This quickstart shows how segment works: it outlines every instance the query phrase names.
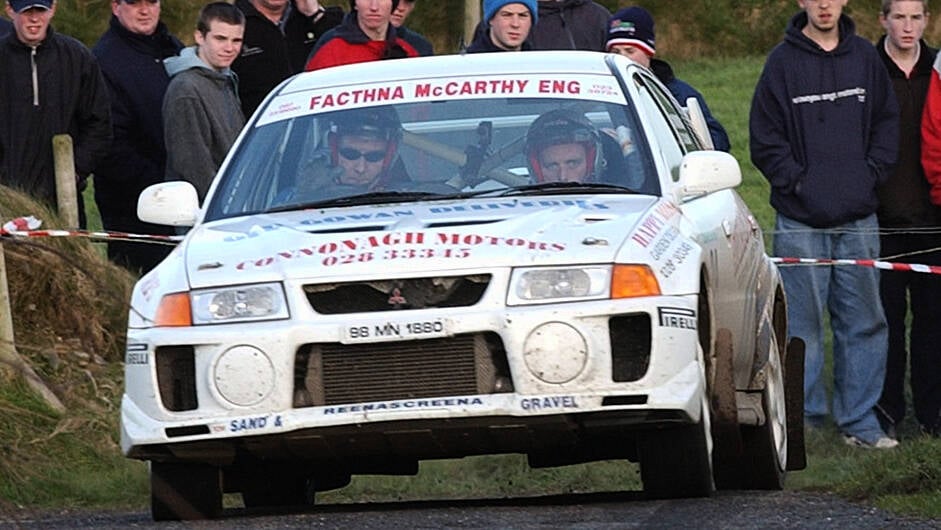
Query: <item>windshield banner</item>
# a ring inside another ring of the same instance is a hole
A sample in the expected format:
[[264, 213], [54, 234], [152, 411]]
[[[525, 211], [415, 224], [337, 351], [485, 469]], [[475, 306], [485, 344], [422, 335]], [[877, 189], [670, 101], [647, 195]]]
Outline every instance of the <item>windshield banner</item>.
[[619, 104], [625, 104], [625, 99], [615, 77], [606, 75], [542, 75], [531, 76], [482, 76], [421, 79], [408, 81], [384, 82], [318, 89], [281, 95], [273, 100], [256, 123], [256, 127], [304, 115], [385, 104], [396, 104], [455, 99], [482, 99], [498, 97], [525, 98], [567, 98]]

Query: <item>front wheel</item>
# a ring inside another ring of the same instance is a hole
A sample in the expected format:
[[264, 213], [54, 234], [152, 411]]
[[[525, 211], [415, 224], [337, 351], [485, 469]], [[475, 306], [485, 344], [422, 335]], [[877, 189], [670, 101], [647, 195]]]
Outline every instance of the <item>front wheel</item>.
[[218, 517], [222, 511], [222, 484], [220, 468], [204, 464], [194, 464], [151, 462], [150, 467], [152, 517], [156, 521], [206, 519]]
[[787, 423], [787, 412], [783, 374], [783, 365], [776, 338], [772, 332], [770, 341], [768, 361], [765, 366], [765, 386], [762, 392], [762, 403], [765, 420], [762, 426], [750, 427], [742, 427], [743, 444], [743, 486], [749, 489], [778, 490], [783, 488], [787, 465], [788, 446]]
[[[641, 477], [646, 496], [653, 499], [700, 497], [710, 496], [715, 489], [712, 471], [712, 444], [709, 399], [706, 395], [705, 374], [702, 383], [703, 393], [700, 419], [697, 423], [680, 427], [649, 431], [642, 434], [638, 443]], [[703, 365], [700, 352], [700, 366]]]

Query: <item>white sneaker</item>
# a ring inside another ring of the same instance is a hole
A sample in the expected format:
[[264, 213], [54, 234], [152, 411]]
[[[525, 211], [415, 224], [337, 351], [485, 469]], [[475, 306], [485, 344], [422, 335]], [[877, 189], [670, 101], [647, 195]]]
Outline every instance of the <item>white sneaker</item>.
[[879, 438], [873, 443], [868, 443], [852, 435], [844, 435], [844, 440], [847, 445], [871, 449], [891, 449], [897, 447], [900, 443], [896, 440], [884, 435]]

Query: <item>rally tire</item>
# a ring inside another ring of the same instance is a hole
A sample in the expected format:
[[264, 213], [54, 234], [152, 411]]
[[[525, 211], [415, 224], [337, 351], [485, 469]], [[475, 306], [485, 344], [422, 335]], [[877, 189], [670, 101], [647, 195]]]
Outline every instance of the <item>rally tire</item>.
[[219, 468], [204, 464], [174, 463], [151, 462], [150, 467], [151, 495], [151, 508], [152, 516], [155, 521], [212, 519], [220, 516], [222, 512], [222, 482]]

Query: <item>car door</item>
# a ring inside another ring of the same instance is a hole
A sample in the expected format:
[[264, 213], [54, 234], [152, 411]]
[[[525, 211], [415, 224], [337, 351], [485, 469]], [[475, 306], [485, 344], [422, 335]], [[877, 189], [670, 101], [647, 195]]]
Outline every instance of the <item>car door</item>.
[[[761, 254], [754, 242], [759, 226], [737, 193], [732, 190], [724, 190], [706, 195], [687, 199], [679, 204], [682, 213], [681, 230], [701, 245], [714, 318], [713, 329], [728, 328], [733, 334], [736, 369], [735, 373], [744, 376], [737, 384], [745, 386], [754, 347], [756, 320], [756, 283], [762, 261]], [[672, 195], [678, 186], [679, 172], [683, 157], [686, 153], [703, 148], [679, 105], [666, 89], [649, 74], [638, 69], [633, 79], [637, 92], [639, 109], [649, 123], [657, 147], [654, 155], [669, 171], [668, 178], [662, 179], [664, 195]]]

